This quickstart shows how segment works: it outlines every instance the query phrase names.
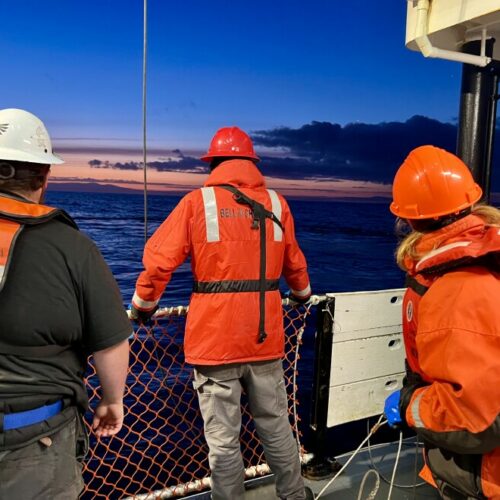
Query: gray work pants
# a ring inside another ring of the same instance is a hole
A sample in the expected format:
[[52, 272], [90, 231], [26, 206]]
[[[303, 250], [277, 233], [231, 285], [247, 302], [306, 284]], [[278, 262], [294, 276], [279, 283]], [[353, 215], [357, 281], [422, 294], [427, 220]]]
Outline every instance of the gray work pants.
[[76, 500], [83, 489], [82, 466], [81, 461], [83, 457], [77, 454], [84, 452], [84, 443], [81, 441], [87, 439], [82, 434], [83, 430], [80, 422], [75, 419], [56, 433], [26, 446], [12, 451], [0, 452], [0, 499], [25, 500]]
[[305, 495], [297, 444], [293, 437], [288, 417], [287, 402], [281, 359], [262, 362], [212, 366], [196, 366], [194, 373], [194, 386], [197, 391], [200, 407], [204, 422], [205, 437], [209, 448], [209, 462], [211, 470], [212, 490], [212, 500], [242, 500], [244, 496], [244, 469], [240, 446], [241, 414], [240, 400], [243, 388], [246, 392], [258, 435], [263, 445], [267, 462], [276, 478], [276, 489], [278, 497], [288, 500], [305, 500]]

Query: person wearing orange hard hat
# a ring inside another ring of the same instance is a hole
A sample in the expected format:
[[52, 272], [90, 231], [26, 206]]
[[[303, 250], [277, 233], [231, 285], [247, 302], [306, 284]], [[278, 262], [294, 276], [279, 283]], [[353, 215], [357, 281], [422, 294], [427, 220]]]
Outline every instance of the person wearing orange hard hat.
[[311, 294], [306, 262], [295, 237], [293, 218], [285, 199], [274, 190], [266, 189], [264, 178], [256, 166], [259, 160], [249, 136], [237, 127], [226, 127], [217, 131], [203, 160], [210, 163], [211, 172], [204, 186], [187, 194], [146, 244], [143, 261], [145, 269], [139, 276], [132, 302], [132, 316], [143, 322], [153, 314], [174, 270], [189, 256], [195, 281], [186, 325], [184, 347], [186, 361], [195, 365], [194, 377], [209, 450], [213, 500], [242, 500], [244, 496], [244, 469], [239, 440], [241, 421], [240, 401], [242, 390], [246, 392], [257, 430], [264, 447], [267, 460], [276, 478], [276, 490], [280, 499], [299, 500], [307, 498], [302, 478], [298, 450], [290, 428], [283, 374], [284, 338], [282, 303], [279, 288], [280, 275], [284, 276], [296, 301], [306, 302]]
[[425, 444], [424, 453], [426, 465], [421, 475], [437, 487], [443, 499], [500, 498], [500, 211], [492, 206], [476, 205], [482, 195], [482, 190], [475, 182], [467, 166], [456, 155], [432, 146], [421, 146], [412, 151], [398, 170], [394, 179], [391, 212], [408, 223], [411, 231], [400, 244], [396, 253], [397, 263], [407, 274], [407, 289], [403, 303], [403, 331], [406, 353], [407, 375], [401, 388], [386, 399], [385, 412], [390, 424], [394, 426], [404, 423], [414, 429]]

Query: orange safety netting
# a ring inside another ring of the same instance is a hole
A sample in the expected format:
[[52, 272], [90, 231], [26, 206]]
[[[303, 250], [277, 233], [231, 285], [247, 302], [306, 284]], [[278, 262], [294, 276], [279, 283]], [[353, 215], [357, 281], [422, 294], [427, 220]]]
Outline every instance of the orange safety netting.
[[[171, 308], [165, 316], [157, 319], [149, 328], [139, 327], [130, 343], [131, 353], [130, 366], [125, 397], [126, 414], [123, 428], [117, 436], [99, 442], [90, 431], [90, 449], [84, 465], [85, 490], [81, 498], [85, 499], [160, 498], [169, 498], [185, 495], [186, 488], [178, 486], [189, 483], [191, 489], [202, 489], [207, 486], [207, 481], [200, 481], [210, 475], [207, 456], [208, 450], [203, 434], [203, 422], [199, 412], [196, 394], [192, 386], [192, 367], [184, 362], [183, 342], [186, 308]], [[286, 342], [284, 365], [291, 421], [297, 435], [298, 418], [294, 410], [296, 389], [293, 384], [296, 374], [296, 357], [308, 311], [305, 307], [296, 308], [284, 307]], [[256, 466], [266, 461], [245, 401], [243, 401], [243, 421], [241, 439], [245, 467]], [[99, 386], [94, 367], [90, 362], [86, 382], [89, 394], [91, 409], [99, 402]], [[91, 422], [92, 416], [91, 410], [86, 416], [87, 426]]]

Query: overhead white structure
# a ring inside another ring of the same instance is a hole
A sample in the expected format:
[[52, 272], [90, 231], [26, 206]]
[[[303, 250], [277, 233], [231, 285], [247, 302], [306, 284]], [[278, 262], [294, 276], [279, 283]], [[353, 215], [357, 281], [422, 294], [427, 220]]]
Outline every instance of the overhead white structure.
[[402, 316], [401, 311], [404, 289], [396, 289], [369, 292], [326, 294], [335, 298], [332, 355], [328, 404], [327, 428], [383, 413], [384, 400], [390, 393], [403, 386], [405, 352], [402, 336]]
[[493, 53], [493, 59], [500, 60], [500, 0], [408, 0], [406, 39], [406, 46], [411, 49], [421, 51], [425, 57], [434, 57], [483, 66], [487, 65], [491, 60], [482, 53], [482, 55], [472, 55], [462, 53], [462, 47], [464, 43], [475, 40], [486, 40], [493, 37], [497, 40]]

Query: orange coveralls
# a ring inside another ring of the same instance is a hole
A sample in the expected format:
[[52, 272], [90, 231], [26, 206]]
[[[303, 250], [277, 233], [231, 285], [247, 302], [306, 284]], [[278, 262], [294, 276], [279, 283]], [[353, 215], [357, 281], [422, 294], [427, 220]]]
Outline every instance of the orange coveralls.
[[408, 364], [428, 385], [415, 389], [405, 413], [406, 421], [424, 441], [427, 467], [423, 472], [423, 476], [433, 481], [448, 499], [447, 493], [455, 488], [471, 496], [500, 499], [500, 228], [488, 227], [478, 216], [470, 215], [437, 231], [424, 235], [419, 244], [418, 250], [425, 255], [417, 262], [408, 258], [405, 263], [411, 277], [419, 283], [407, 290], [403, 306], [403, 327]]

